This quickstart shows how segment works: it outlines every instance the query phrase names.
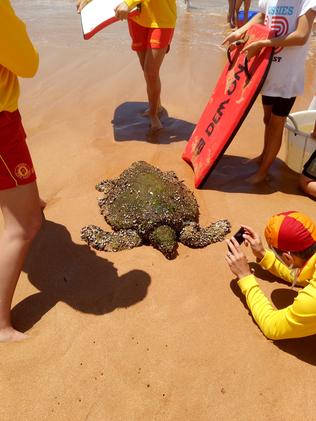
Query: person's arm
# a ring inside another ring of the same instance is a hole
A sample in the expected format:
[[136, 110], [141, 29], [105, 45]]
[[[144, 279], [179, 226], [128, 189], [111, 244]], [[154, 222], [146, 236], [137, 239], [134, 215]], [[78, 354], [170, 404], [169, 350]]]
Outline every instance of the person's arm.
[[[260, 261], [257, 261], [262, 268], [269, 271], [269, 272], [278, 277], [292, 284], [295, 280], [293, 272], [284, 264], [278, 259], [272, 251], [266, 250], [264, 256]], [[306, 286], [308, 282], [304, 281], [296, 280], [296, 285], [302, 286]]]
[[[245, 246], [251, 245], [250, 246], [258, 264], [264, 269], [267, 270], [274, 275], [292, 284], [294, 280], [293, 272], [284, 264], [279, 260], [278, 260], [273, 252], [265, 249], [263, 245], [260, 237], [251, 227], [244, 225], [241, 226], [245, 229], [245, 233], [243, 236], [245, 239]], [[306, 286], [306, 281], [297, 281], [297, 285]]]
[[39, 59], [38, 54], [31, 41], [27, 33], [25, 24], [16, 16], [12, 8], [7, 6], [5, 2], [0, 2], [0, 64], [18, 76], [28, 78], [33, 77], [38, 69]]
[[230, 44], [236, 41], [243, 39], [243, 38], [250, 27], [255, 24], [264, 24], [265, 14], [261, 12], [259, 13], [258, 13], [244, 25], [242, 27], [231, 33], [225, 38], [222, 44], [228, 43]]
[[303, 337], [316, 334], [316, 289], [313, 283], [309, 285], [299, 292], [292, 305], [280, 310], [275, 309], [260, 288], [253, 274], [248, 276], [241, 278], [238, 282], [239, 287], [246, 298], [247, 303], [253, 317], [263, 333], [266, 337], [273, 340], [277, 340]]
[[118, 19], [123, 20], [128, 18], [128, 15], [129, 11], [136, 7], [138, 4], [143, 2], [145, 0], [125, 0], [115, 8], [116, 16]]
[[247, 45], [241, 52], [247, 53], [248, 57], [250, 58], [257, 54], [262, 48], [267, 47], [286, 47], [299, 46], [303, 45], [308, 41], [312, 28], [314, 20], [316, 16], [316, 11], [311, 9], [303, 15], [298, 18], [298, 22], [297, 27], [295, 31], [285, 36], [280, 37], [276, 37], [269, 39], [256, 41]]

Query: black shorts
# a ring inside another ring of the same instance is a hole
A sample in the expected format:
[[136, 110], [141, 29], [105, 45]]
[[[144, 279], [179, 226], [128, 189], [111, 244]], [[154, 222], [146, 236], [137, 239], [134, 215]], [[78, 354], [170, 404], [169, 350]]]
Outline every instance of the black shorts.
[[289, 114], [295, 102], [296, 98], [296, 97], [289, 98], [275, 97], [268, 96], [262, 95], [262, 101], [263, 105], [268, 106], [272, 106], [272, 113], [277, 116], [283, 117], [287, 117]]
[[316, 149], [312, 154], [308, 161], [305, 164], [303, 170], [303, 175], [314, 180], [316, 180]]

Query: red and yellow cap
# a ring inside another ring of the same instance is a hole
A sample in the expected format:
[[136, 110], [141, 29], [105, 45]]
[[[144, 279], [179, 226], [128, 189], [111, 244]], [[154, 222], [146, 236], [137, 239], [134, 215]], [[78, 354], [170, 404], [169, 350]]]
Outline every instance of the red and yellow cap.
[[289, 211], [280, 213], [271, 217], [265, 229], [265, 237], [269, 246], [284, 251], [296, 252], [305, 250], [316, 242], [316, 226], [310, 218], [301, 212], [293, 211]]

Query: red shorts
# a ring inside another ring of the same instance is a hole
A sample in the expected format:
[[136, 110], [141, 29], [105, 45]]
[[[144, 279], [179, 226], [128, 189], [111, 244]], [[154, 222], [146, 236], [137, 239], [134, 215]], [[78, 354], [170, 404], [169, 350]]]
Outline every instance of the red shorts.
[[36, 177], [29, 151], [26, 142], [26, 135], [22, 123], [19, 111], [18, 110], [14, 112], [8, 112], [6, 111], [0, 112], [0, 190], [3, 190], [16, 187], [19, 185], [24, 185], [35, 181]]
[[128, 23], [130, 35], [132, 39], [132, 50], [137, 51], [144, 51], [148, 49], [160, 49], [164, 48], [169, 47], [173, 37], [174, 32], [174, 28], [150, 28], [144, 27], [138, 24], [132, 20], [128, 18]]

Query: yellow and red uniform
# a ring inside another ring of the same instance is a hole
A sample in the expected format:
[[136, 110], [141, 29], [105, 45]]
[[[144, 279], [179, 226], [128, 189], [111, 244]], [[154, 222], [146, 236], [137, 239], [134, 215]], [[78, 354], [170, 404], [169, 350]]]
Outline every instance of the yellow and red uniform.
[[141, 6], [141, 13], [138, 15], [131, 18], [134, 22], [140, 25], [149, 28], [173, 28], [175, 27], [177, 15], [176, 2], [175, 0], [125, 0], [125, 2], [129, 7], [130, 9], [136, 7], [139, 3]]
[[[238, 284], [242, 292], [245, 296], [248, 305], [255, 320], [266, 337], [274, 340], [303, 337], [316, 334], [316, 254], [310, 258], [302, 269], [297, 277], [296, 284], [305, 287], [298, 294], [293, 303], [289, 306], [280, 310], [275, 309], [269, 300], [262, 291], [254, 275], [249, 275], [239, 280]], [[272, 251], [266, 251], [265, 255], [259, 263], [262, 268], [267, 270], [273, 274], [291, 283], [295, 281], [293, 273], [290, 269], [277, 259], [275, 255]]]
[[[255, 320], [266, 337], [273, 340], [303, 337], [316, 334], [316, 254], [312, 255], [300, 269], [290, 269], [278, 259], [275, 253], [266, 250], [263, 258], [259, 263], [262, 268], [290, 283], [306, 287], [299, 292], [292, 305], [280, 310], [275, 309], [259, 287], [254, 275], [249, 275], [239, 280], [238, 284], [246, 298], [249, 307]], [[265, 229], [265, 235], [268, 245], [277, 252], [296, 253], [308, 250], [316, 244], [316, 225], [307, 215], [296, 211], [288, 211], [271, 216]]]
[[25, 25], [15, 14], [9, 0], [1, 0], [0, 5], [0, 189], [5, 189], [14, 187], [18, 185], [33, 182], [36, 178], [33, 166], [25, 140], [25, 134], [18, 109], [19, 85], [17, 76], [24, 77], [33, 77], [37, 70], [39, 61], [38, 54], [31, 42], [26, 31]]
[[125, 0], [130, 9], [139, 4], [141, 5], [141, 13], [128, 19], [129, 30], [132, 40], [132, 49], [136, 51], [143, 51], [147, 49], [157, 49], [168, 48], [171, 43], [173, 37], [177, 14], [176, 11], [176, 0], [143, 0], [139, 1], [129, 0]]

